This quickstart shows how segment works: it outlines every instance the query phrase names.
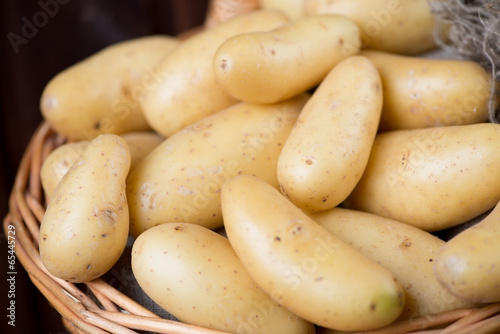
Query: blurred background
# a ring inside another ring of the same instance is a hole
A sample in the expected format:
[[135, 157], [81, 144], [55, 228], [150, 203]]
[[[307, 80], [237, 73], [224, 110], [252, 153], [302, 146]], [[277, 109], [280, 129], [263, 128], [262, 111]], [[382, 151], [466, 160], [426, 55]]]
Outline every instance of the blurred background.
[[[83, 0], [3, 0], [0, 5], [2, 37], [1, 62], [3, 68], [1, 78], [0, 141], [0, 213], [3, 220], [8, 211], [8, 200], [21, 157], [30, 139], [42, 120], [39, 108], [39, 99], [46, 84], [58, 72], [113, 43], [136, 37], [153, 34], [175, 35], [203, 24], [208, 6], [208, 0], [112, 0], [105, 1]], [[8, 325], [7, 311], [8, 303], [7, 259], [8, 253], [7, 240], [3, 228], [0, 235], [1, 289], [0, 333], [47, 334], [66, 334], [58, 314], [30, 281], [20, 262], [16, 263], [15, 289], [16, 315], [15, 327]]]

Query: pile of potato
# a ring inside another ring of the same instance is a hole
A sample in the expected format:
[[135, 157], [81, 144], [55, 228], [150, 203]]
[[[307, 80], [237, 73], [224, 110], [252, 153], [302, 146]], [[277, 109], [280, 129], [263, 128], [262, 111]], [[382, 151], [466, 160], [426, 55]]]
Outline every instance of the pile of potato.
[[500, 200], [500, 125], [488, 122], [488, 100], [493, 83], [484, 68], [471, 61], [427, 58], [422, 53], [436, 48], [433, 38], [435, 20], [425, 0], [329, 1], [261, 1], [263, 7], [219, 23], [185, 39], [169, 36], [150, 36], [115, 44], [61, 72], [48, 83], [41, 99], [41, 111], [48, 124], [70, 140], [52, 152], [42, 166], [41, 179], [48, 203], [40, 230], [40, 256], [50, 273], [69, 282], [84, 282], [102, 276], [116, 263], [130, 238], [134, 241], [131, 268], [141, 288], [159, 305], [185, 323], [237, 333], [331, 333], [374, 330], [401, 320], [500, 301], [500, 205], [479, 223], [446, 242], [432, 233], [462, 224], [494, 208]]

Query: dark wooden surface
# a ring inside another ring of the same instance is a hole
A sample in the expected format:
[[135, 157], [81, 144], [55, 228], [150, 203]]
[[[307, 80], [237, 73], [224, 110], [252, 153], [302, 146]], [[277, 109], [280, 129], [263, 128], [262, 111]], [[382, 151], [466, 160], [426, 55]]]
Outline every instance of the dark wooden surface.
[[[8, 199], [19, 162], [29, 140], [42, 119], [39, 110], [39, 98], [46, 83], [58, 72], [108, 45], [119, 41], [150, 34], [160, 33], [176, 35], [200, 24], [204, 21], [208, 0], [110, 0], [106, 1], [88, 0], [3, 0], [0, 5], [2, 37], [1, 62], [2, 69], [1, 74], [0, 141], [0, 213], [3, 220], [8, 211]], [[1, 290], [0, 333], [43, 334], [59, 334], [66, 333], [60, 321], [60, 317], [33, 285], [18, 262], [16, 266], [15, 293], [16, 310], [15, 327], [8, 325], [7, 307], [9, 287], [7, 279], [7, 242], [3, 229], [0, 236]]]

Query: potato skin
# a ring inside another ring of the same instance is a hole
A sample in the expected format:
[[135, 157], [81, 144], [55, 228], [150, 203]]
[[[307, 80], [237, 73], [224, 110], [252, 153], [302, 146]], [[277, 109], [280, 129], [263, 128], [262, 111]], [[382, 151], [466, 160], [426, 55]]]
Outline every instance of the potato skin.
[[278, 179], [282, 193], [290, 199], [297, 206], [308, 211], [324, 210], [332, 208], [344, 201], [352, 191], [364, 172], [378, 128], [382, 107], [382, 90], [380, 77], [375, 67], [366, 57], [352, 56], [342, 61], [332, 69], [313, 94], [303, 109], [280, 154], [277, 167]]
[[500, 199], [500, 175], [496, 172], [500, 167], [500, 124], [480, 123], [467, 125], [405, 130], [397, 130], [378, 134], [374, 142], [369, 162], [360, 181], [344, 203], [347, 208], [365, 211], [413, 225], [427, 231], [437, 231], [464, 223], [478, 216], [494, 206]]
[[346, 58], [359, 52], [361, 42], [359, 29], [351, 20], [339, 15], [317, 15], [304, 17], [290, 22], [270, 31], [241, 34], [231, 37], [220, 46], [214, 56], [213, 69], [217, 81], [228, 94], [239, 100], [251, 103], [274, 103], [287, 99], [304, 92], [316, 86], [337, 63]]
[[321, 326], [337, 330], [354, 331], [370, 330], [385, 326], [394, 321], [402, 311], [404, 302], [404, 291], [393, 275], [389, 271], [340, 240], [316, 223], [288, 200], [276, 189], [255, 176], [247, 175], [240, 175], [232, 178], [222, 186], [222, 208], [225, 228], [230, 242], [244, 266], [259, 286], [279, 303], [304, 319]]
[[500, 242], [500, 204], [497, 203], [493, 210], [480, 222], [458, 234], [444, 245], [437, 255], [434, 267], [436, 277], [450, 292], [462, 298], [479, 303], [491, 303], [500, 301]]
[[148, 91], [145, 97], [141, 102], [147, 121], [156, 132], [165, 137], [169, 137], [180, 130], [191, 124], [232, 105], [239, 101], [228, 95], [216, 81], [214, 76], [212, 64], [214, 55], [218, 47], [227, 39], [237, 34], [255, 31], [270, 30], [288, 21], [287, 17], [278, 10], [257, 10], [246, 14], [242, 14], [196, 34], [183, 41], [181, 45], [162, 60], [157, 67], [162, 76], [156, 87]]
[[126, 142], [128, 146], [131, 153], [131, 162], [130, 171], [132, 171], [145, 157], [166, 139], [152, 131], [142, 131], [138, 132], [131, 132], [120, 135]]
[[466, 300], [455, 296], [442, 286], [435, 277], [433, 269], [437, 254], [444, 245], [444, 241], [427, 232], [407, 224], [364, 212], [337, 207], [329, 210], [308, 214], [312, 219], [328, 231], [366, 256], [391, 271], [402, 285], [406, 294], [404, 309], [398, 320], [410, 319], [463, 308], [470, 308], [478, 305]]
[[125, 248], [128, 237], [129, 223], [129, 215], [125, 191], [125, 182], [130, 166], [130, 153], [124, 140], [117, 135], [104, 134], [95, 138], [64, 176], [54, 192], [41, 222], [39, 243], [41, 260], [48, 271], [57, 277], [75, 283], [89, 281], [99, 277], [108, 271], [117, 261]]
[[131, 226], [130, 233], [135, 237], [149, 228], [158, 224], [168, 222], [184, 222], [198, 224], [213, 229], [223, 226], [220, 204], [220, 188], [227, 179], [238, 174], [248, 174], [257, 175], [278, 188], [276, 166], [279, 154], [288, 135], [300, 112], [310, 95], [303, 94], [295, 98], [271, 105], [260, 105], [239, 103], [205, 118], [169, 137], [153, 151], [130, 173], [127, 183], [127, 193], [130, 210]]
[[435, 48], [436, 44], [434, 39], [435, 17], [431, 10], [427, 0], [334, 0], [305, 0], [305, 15], [313, 15], [330, 13], [344, 15], [360, 26], [362, 41], [362, 47], [380, 50], [405, 55], [415, 55]]
[[152, 228], [140, 235], [134, 243], [132, 251], [132, 267], [133, 273], [139, 284], [156, 303], [183, 322], [207, 328], [222, 330], [234, 333], [289, 333], [314, 334], [314, 326], [298, 317], [272, 300], [251, 278], [243, 266], [226, 238], [210, 230], [198, 225], [183, 223], [166, 223]]
[[379, 71], [382, 81], [384, 96], [384, 104], [380, 124], [381, 131], [439, 126], [461, 125], [478, 123], [487, 121], [491, 82], [490, 74], [476, 62], [463, 60], [429, 59], [429, 58], [405, 56], [370, 50], [363, 50], [360, 54], [370, 59]]
[[150, 130], [139, 102], [143, 99], [145, 92], [156, 86], [159, 74], [155, 64], [179, 44], [178, 40], [172, 36], [160, 35], [154, 35], [129, 40], [111, 45], [60, 72], [48, 82], [42, 93], [40, 104], [41, 111], [44, 118], [57, 132], [72, 140], [90, 140], [103, 133], [121, 134], [126, 132]]
[[90, 142], [86, 140], [75, 142], [69, 142], [61, 145], [56, 148], [49, 154], [41, 165], [40, 174], [40, 179], [42, 187], [44, 190], [45, 197], [47, 202], [49, 201], [55, 189], [60, 181], [75, 162], [85, 150]]

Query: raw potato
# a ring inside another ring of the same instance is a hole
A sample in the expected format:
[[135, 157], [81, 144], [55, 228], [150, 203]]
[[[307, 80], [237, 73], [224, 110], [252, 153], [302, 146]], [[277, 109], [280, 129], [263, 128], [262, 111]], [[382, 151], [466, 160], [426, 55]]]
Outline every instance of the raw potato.
[[350, 56], [359, 53], [361, 41], [359, 29], [351, 20], [339, 15], [319, 15], [304, 17], [290, 22], [270, 31], [241, 34], [230, 38], [221, 45], [215, 54], [213, 64], [213, 69], [217, 81], [228, 94], [242, 101], [253, 103], [275, 103], [295, 96], [316, 86], [338, 62]]
[[407, 130], [391, 131], [379, 134], [375, 140], [369, 161], [364, 174], [357, 186], [345, 202], [346, 207], [372, 213], [413, 225], [427, 231], [436, 231], [455, 226], [468, 221], [492, 208], [500, 199], [500, 154], [500, 124], [480, 123], [478, 124]]
[[368, 213], [341, 208], [334, 208], [330, 210], [310, 214], [311, 218], [334, 235], [359, 251], [372, 260], [380, 264], [392, 272], [405, 289], [406, 299], [404, 310], [398, 320], [409, 319], [464, 308], [478, 306], [466, 300], [459, 298], [452, 294], [440, 284], [434, 275], [433, 266], [436, 255], [446, 242], [427, 232], [407, 224]]
[[418, 57], [404, 56], [377, 51], [365, 51], [360, 53], [371, 60], [379, 72], [382, 80], [384, 96], [384, 104], [379, 128], [383, 131], [387, 130], [471, 124], [488, 121], [488, 107], [491, 85], [491, 75], [476, 62], [463, 60], [431, 59]]
[[221, 330], [233, 333], [282, 333], [313, 334], [315, 330], [313, 325], [301, 319], [272, 300], [249, 276], [226, 238], [210, 230], [198, 225], [181, 223], [166, 223], [150, 229], [139, 236], [134, 243], [132, 251], [132, 270], [137, 281], [142, 288], [156, 303], [183, 322], [206, 328]]
[[125, 190], [125, 182], [130, 166], [130, 152], [124, 140], [116, 134], [103, 134], [94, 139], [65, 175], [54, 192], [41, 223], [39, 244], [41, 260], [48, 271], [57, 277], [75, 283], [86, 282], [99, 277], [108, 271], [117, 261], [125, 248], [128, 237], [129, 223], [129, 216]]
[[260, 4], [261, 8], [268, 9], [277, 9], [282, 11], [292, 20], [300, 18], [305, 15], [304, 8], [305, 0], [260, 0]]
[[276, 189], [262, 180], [250, 175], [240, 175], [228, 180], [222, 187], [222, 208], [226, 232], [232, 246], [246, 269], [259, 286], [279, 303], [304, 319], [321, 326], [332, 329], [351, 331], [361, 331], [381, 328], [393, 322], [402, 312], [405, 298], [404, 291], [392, 273], [340, 240], [316, 223], [288, 200]]
[[155, 66], [157, 62], [172, 50], [179, 45], [179, 41], [174, 37], [161, 35], [155, 35], [133, 39], [111, 45], [78, 63], [64, 70], [54, 77], [46, 86], [41, 97], [40, 107], [43, 116], [57, 132], [72, 140], [91, 140], [100, 134], [107, 133], [120, 134], [132, 131], [141, 131], [150, 129], [139, 103], [147, 92], [157, 86], [162, 75]]
[[145, 157], [165, 140], [163, 137], [152, 131], [143, 131], [141, 132], [134, 132], [126, 133], [120, 136], [127, 142], [131, 155], [131, 162], [130, 171], [132, 171]]
[[431, 10], [427, 0], [326, 0], [305, 0], [305, 14], [310, 15], [331, 13], [345, 15], [359, 26], [364, 48], [371, 48], [400, 54], [415, 55], [435, 48], [436, 44], [434, 39], [435, 17]]
[[303, 109], [280, 154], [277, 167], [278, 179], [282, 193], [300, 208], [310, 211], [331, 209], [344, 201], [352, 191], [361, 177], [368, 161], [372, 145], [377, 132], [382, 108], [382, 90], [379, 74], [371, 62], [366, 57], [352, 56], [342, 61], [330, 71], [328, 75], [321, 83]]
[[47, 157], [42, 164], [40, 171], [40, 180], [47, 202], [49, 201], [55, 189], [60, 181], [75, 162], [85, 150], [90, 142], [86, 140], [75, 142], [71, 142], [63, 144], [54, 149]]
[[189, 125], [234, 104], [238, 101], [227, 94], [215, 80], [212, 63], [214, 55], [218, 47], [227, 39], [237, 34], [256, 31], [264, 31], [273, 29], [287, 22], [287, 17], [281, 12], [274, 10], [257, 10], [246, 14], [242, 14], [203, 31], [183, 41], [181, 45], [162, 60], [159, 65], [160, 80], [155, 88], [147, 92], [145, 99], [141, 102], [146, 119], [153, 129], [164, 137], [169, 137]]
[[149, 228], [161, 223], [172, 222], [182, 222], [199, 224], [212, 229], [223, 226], [220, 205], [220, 190], [223, 183], [233, 176], [240, 174], [250, 174], [257, 175], [278, 188], [276, 166], [279, 154], [289, 133], [309, 95], [304, 94], [295, 98], [272, 105], [256, 105], [239, 103], [212, 115], [180, 131], [167, 139], [145, 158], [130, 174], [127, 183], [127, 193], [130, 210], [131, 226], [130, 233], [135, 237]]
[[446, 243], [438, 254], [434, 265], [436, 276], [441, 283], [454, 294], [462, 298], [476, 302], [487, 303], [500, 302], [500, 204], [497, 203], [494, 209], [480, 222], [457, 235]]

